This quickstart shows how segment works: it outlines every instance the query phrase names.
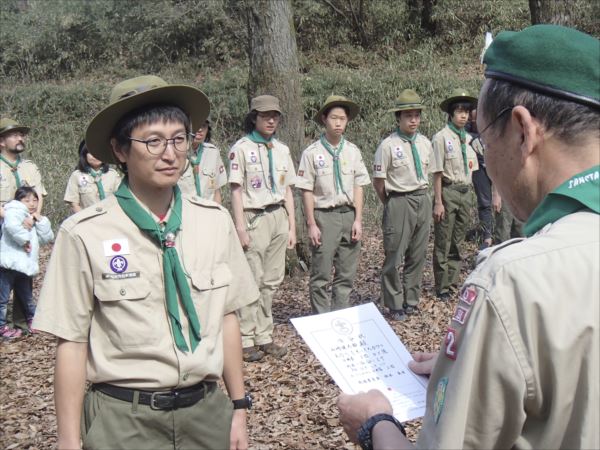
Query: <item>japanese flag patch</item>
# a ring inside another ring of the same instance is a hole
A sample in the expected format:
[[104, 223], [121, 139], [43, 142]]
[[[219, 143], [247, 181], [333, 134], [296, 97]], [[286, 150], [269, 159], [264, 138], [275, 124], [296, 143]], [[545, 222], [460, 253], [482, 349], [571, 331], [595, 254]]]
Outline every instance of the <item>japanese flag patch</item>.
[[130, 250], [128, 240], [127, 238], [118, 238], [116, 239], [108, 240], [104, 240], [102, 244], [103, 244], [104, 256], [126, 255], [130, 254]]

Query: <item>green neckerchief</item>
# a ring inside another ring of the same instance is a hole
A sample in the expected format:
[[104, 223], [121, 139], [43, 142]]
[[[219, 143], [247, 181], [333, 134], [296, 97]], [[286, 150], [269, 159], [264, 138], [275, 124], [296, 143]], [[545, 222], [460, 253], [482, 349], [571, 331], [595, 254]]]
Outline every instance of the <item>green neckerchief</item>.
[[269, 175], [271, 187], [271, 190], [274, 194], [276, 191], [275, 179], [274, 172], [274, 165], [272, 152], [273, 144], [272, 140], [273, 136], [268, 139], [266, 139], [258, 132], [255, 130], [246, 136], [252, 141], [257, 144], [264, 144], [267, 149], [269, 165]]
[[201, 185], [199, 171], [200, 173], [199, 166], [200, 162], [202, 158], [204, 148], [204, 144], [202, 143], [196, 148], [196, 156], [190, 156], [189, 159], [193, 169], [194, 179], [196, 191], [197, 196], [201, 197]]
[[102, 181], [102, 168], [98, 171], [96, 171], [90, 167], [88, 170], [88, 172], [92, 178], [93, 178], [98, 190], [100, 200], [102, 200], [106, 198], [105, 193]]
[[334, 164], [334, 176], [336, 189], [336, 193], [339, 194], [340, 190], [344, 193], [341, 173], [340, 160], [340, 155], [344, 145], [345, 141], [343, 135], [342, 137], [336, 151], [335, 151], [327, 141], [323, 133], [320, 138], [321, 143], [332, 157]]
[[422, 166], [419, 154], [416, 145], [416, 139], [418, 134], [416, 131], [411, 137], [403, 133], [398, 126], [397, 133], [400, 138], [409, 143], [410, 141], [412, 154], [414, 161], [418, 179], [425, 179], [424, 174], [423, 176]]
[[450, 120], [447, 125], [452, 131], [458, 135], [460, 140], [464, 166], [464, 171], [467, 176], [469, 172], [467, 161], [466, 142], [466, 132], [464, 128], [458, 129]]
[[[182, 207], [181, 192], [177, 185], [173, 187], [174, 197], [174, 205], [167, 223], [162, 230], [154, 219], [138, 202], [129, 189], [127, 177], [121, 183], [115, 195], [120, 206], [125, 213], [139, 229], [160, 247], [163, 253], [163, 271], [167, 308], [176, 345], [180, 351], [188, 351], [189, 349], [182, 332], [182, 327], [179, 315], [178, 304], [178, 295], [189, 323], [189, 337], [192, 353], [196, 348], [201, 339], [200, 325], [196, 311], [194, 307], [188, 282], [182, 267], [175, 245], [175, 238], [181, 226]], [[148, 330], [153, 333], [156, 330]]]
[[21, 187], [21, 182], [20, 177], [18, 173], [18, 166], [21, 161], [21, 159], [18, 155], [16, 162], [13, 163], [7, 160], [4, 156], [0, 155], [0, 160], [1, 160], [7, 164], [10, 168], [15, 178], [17, 188]]
[[600, 165], [597, 165], [570, 178], [547, 195], [532, 213], [525, 225], [524, 230], [527, 237], [531, 236], [548, 224], [552, 223], [565, 216], [583, 209], [588, 209], [600, 215]]

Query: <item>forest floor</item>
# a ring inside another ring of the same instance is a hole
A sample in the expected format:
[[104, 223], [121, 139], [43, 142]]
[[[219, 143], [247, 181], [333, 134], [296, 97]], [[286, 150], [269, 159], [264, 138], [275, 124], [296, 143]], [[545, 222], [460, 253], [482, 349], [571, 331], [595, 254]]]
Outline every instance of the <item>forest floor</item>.
[[[275, 341], [288, 347], [288, 354], [279, 360], [267, 355], [260, 363], [244, 363], [246, 389], [253, 395], [254, 405], [248, 416], [249, 446], [254, 449], [355, 449], [340, 425], [335, 404], [340, 391], [292, 325], [289, 319], [311, 314], [308, 292], [308, 273], [301, 272], [292, 277], [286, 277], [274, 299]], [[53, 367], [56, 343], [55, 338], [41, 333], [13, 340], [0, 342], [0, 440], [2, 448], [50, 449], [56, 447], [56, 424], [53, 397]], [[410, 352], [438, 350], [446, 328], [456, 303], [456, 299], [446, 303], [436, 301], [434, 294], [430, 243], [424, 277], [420, 313], [402, 322], [391, 321], [389, 313], [379, 306], [383, 314]], [[379, 228], [369, 227], [365, 232], [359, 268], [351, 299], [353, 305], [373, 302], [378, 305], [380, 294], [380, 275], [383, 259], [382, 236]], [[476, 251], [473, 243], [465, 243], [462, 280], [472, 266]], [[418, 420], [406, 424], [409, 438], [415, 439], [421, 424]], [[39, 275], [34, 282], [36, 299], [43, 278]], [[42, 253], [42, 274], [50, 253], [49, 249]]]

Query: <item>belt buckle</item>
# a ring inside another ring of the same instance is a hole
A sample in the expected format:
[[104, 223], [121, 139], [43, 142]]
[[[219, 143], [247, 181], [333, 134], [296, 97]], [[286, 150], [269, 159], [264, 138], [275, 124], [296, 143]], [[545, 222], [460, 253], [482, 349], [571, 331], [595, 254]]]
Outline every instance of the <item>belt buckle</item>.
[[[160, 395], [168, 395], [172, 397], [173, 397], [173, 392], [171, 391], [156, 391], [151, 394], [150, 403], [150, 408], [154, 410], [160, 410], [173, 409], [173, 407], [169, 408], [159, 407], [161, 406], [156, 405], [156, 397]], [[177, 404], [174, 398], [173, 404]]]

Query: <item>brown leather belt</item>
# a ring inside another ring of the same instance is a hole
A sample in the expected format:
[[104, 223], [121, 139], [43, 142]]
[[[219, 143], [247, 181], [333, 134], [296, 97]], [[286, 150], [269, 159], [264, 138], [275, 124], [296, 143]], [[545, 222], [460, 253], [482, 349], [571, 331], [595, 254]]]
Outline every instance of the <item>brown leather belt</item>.
[[99, 391], [111, 397], [124, 401], [133, 402], [135, 393], [139, 392], [138, 404], [147, 405], [156, 410], [170, 410], [192, 406], [202, 399], [216, 388], [216, 382], [205, 382], [207, 381], [189, 387], [164, 391], [153, 391], [139, 390], [120, 387], [104, 383], [93, 384], [91, 388]]
[[417, 189], [417, 190], [405, 192], [391, 191], [388, 193], [388, 197], [406, 196], [411, 195], [424, 195], [428, 193], [428, 189]]
[[244, 210], [244, 211], [249, 212], [260, 214], [261, 213], [267, 213], [275, 211], [284, 206], [280, 203], [276, 203], [278, 204], [273, 204], [267, 205], [264, 209], [262, 208], [255, 209], [249, 208]]
[[344, 213], [354, 211], [354, 207], [347, 205], [341, 205], [337, 206], [328, 208], [315, 208], [315, 211], [316, 210], [324, 212], [333, 212]]

